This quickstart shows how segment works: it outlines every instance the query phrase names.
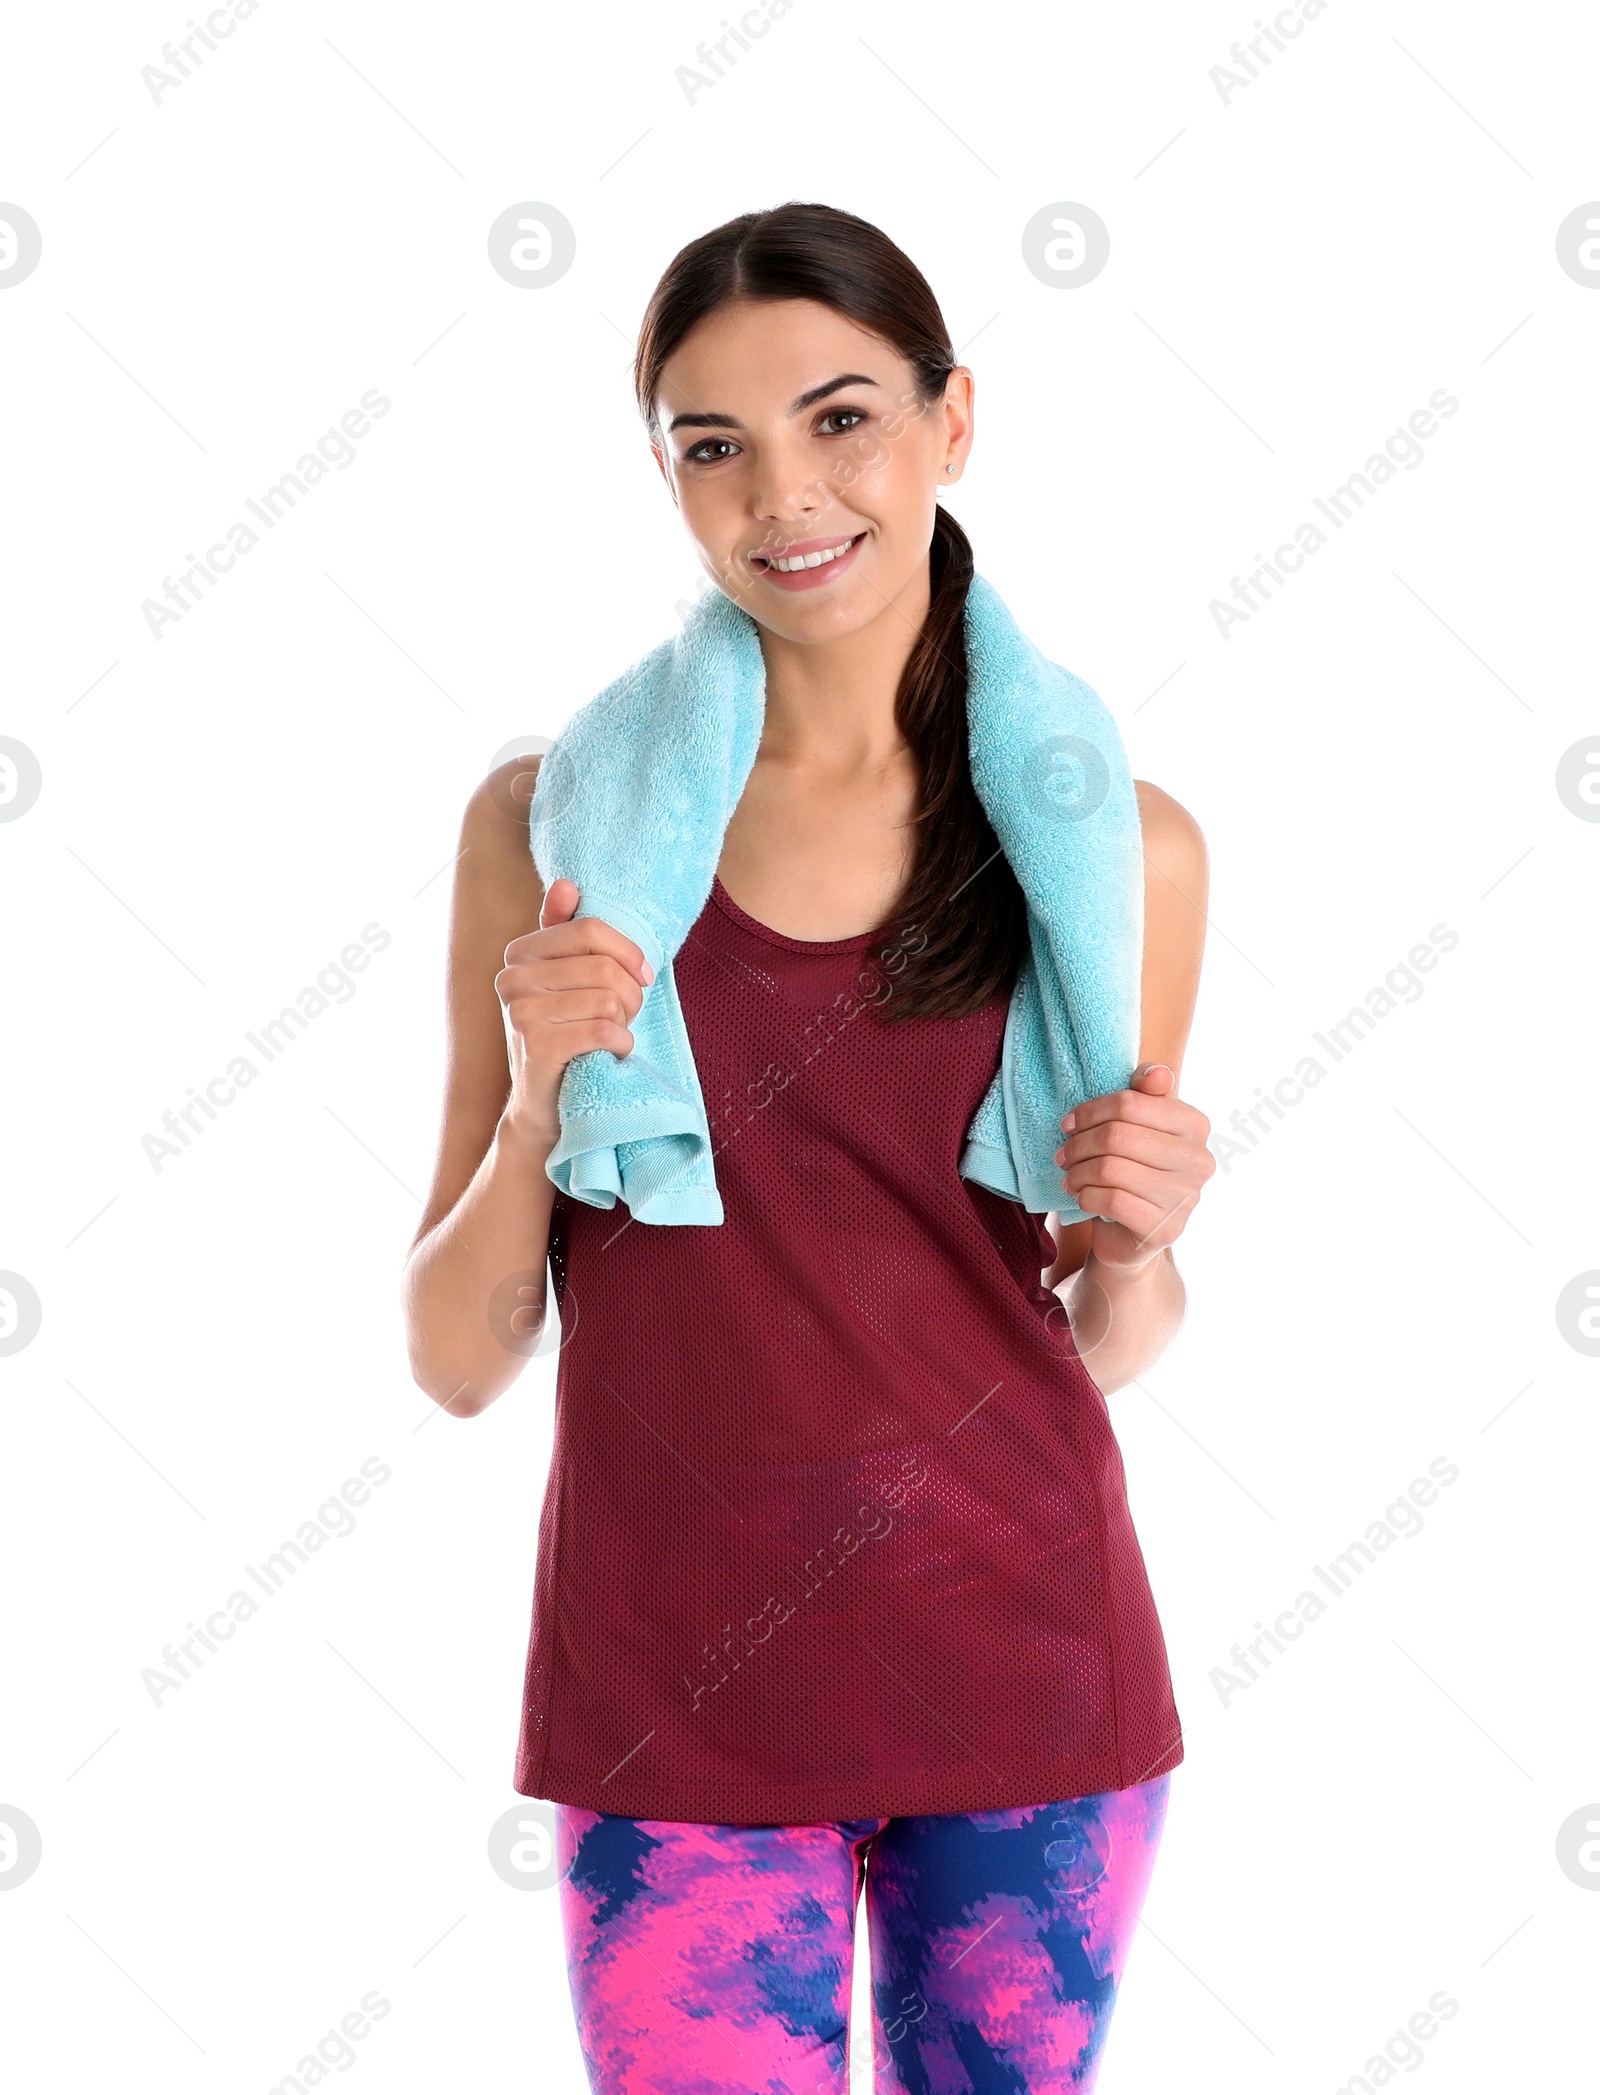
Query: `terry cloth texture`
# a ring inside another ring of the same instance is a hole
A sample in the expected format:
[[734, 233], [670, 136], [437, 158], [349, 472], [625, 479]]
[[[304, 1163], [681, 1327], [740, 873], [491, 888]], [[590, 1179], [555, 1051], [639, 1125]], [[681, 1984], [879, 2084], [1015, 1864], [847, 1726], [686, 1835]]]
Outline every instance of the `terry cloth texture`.
[[[716, 1226], [724, 1219], [704, 1101], [671, 964], [709, 899], [726, 829], [753, 767], [765, 713], [765, 673], [756, 621], [715, 589], [699, 600], [678, 632], [584, 705], [566, 725], [541, 765], [530, 813], [530, 846], [544, 885], [569, 877], [580, 889], [579, 916], [597, 916], [637, 942], [654, 969], [625, 1058], [597, 1049], [572, 1059], [558, 1096], [561, 1135], [546, 1164], [551, 1180], [573, 1199], [605, 1209], [623, 1200], [635, 1221]], [[1000, 1067], [967, 1132], [960, 1173], [1033, 1212], [1083, 1220], [1055, 1165], [1063, 1115], [1080, 1101], [1127, 1086], [1138, 1053], [1144, 900], [1142, 841], [1137, 802], [1121, 737], [1109, 709], [1079, 677], [1045, 659], [1020, 631], [994, 586], [974, 576], [965, 609], [970, 765], [975, 789], [1027, 902], [1030, 946], [1010, 1000]]]

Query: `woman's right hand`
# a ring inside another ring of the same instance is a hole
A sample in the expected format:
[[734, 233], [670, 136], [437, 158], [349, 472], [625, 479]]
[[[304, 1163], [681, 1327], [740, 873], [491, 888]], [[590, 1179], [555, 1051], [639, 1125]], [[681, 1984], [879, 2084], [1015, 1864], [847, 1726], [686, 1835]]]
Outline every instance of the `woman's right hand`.
[[598, 917], [574, 918], [581, 892], [571, 879], [557, 879], [543, 897], [539, 930], [514, 938], [505, 950], [505, 964], [494, 980], [502, 1004], [513, 1087], [503, 1115], [547, 1147], [553, 1147], [560, 1133], [557, 1099], [567, 1063], [581, 1053], [600, 1048], [624, 1057], [634, 1046], [630, 1025], [655, 974], [638, 945]]

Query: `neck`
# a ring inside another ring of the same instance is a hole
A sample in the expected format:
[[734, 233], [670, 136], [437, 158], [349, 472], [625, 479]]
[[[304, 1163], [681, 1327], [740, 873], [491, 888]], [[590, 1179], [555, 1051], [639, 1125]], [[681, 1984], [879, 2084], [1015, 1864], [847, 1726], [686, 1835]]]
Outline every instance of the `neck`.
[[858, 631], [831, 641], [802, 644], [763, 628], [760, 637], [766, 672], [766, 702], [761, 755], [789, 763], [847, 771], [880, 766], [904, 747], [894, 716], [896, 697], [904, 668], [923, 627], [931, 601], [928, 563], [924, 561], [896, 597], [885, 600], [878, 615]]

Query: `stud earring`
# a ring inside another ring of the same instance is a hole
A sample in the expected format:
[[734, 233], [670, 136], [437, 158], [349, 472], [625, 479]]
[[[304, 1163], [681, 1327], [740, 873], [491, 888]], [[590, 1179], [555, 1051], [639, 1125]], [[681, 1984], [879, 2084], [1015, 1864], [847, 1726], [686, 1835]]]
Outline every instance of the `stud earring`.
[[947, 463], [946, 468], [947, 474], [953, 475], [956, 470], [956, 466], [952, 463]]

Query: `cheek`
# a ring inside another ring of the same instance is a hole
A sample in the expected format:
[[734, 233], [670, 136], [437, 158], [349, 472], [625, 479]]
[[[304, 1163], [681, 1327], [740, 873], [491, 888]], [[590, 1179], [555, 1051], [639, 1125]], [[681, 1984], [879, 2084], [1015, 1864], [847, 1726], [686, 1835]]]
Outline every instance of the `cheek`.
[[726, 479], [713, 483], [693, 480], [680, 480], [676, 489], [681, 520], [691, 537], [707, 556], [722, 560], [736, 541], [740, 530], [741, 508]]
[[851, 485], [839, 488], [841, 502], [877, 527], [882, 550], [892, 556], [903, 553], [909, 564], [925, 553], [932, 531], [936, 497], [919, 461], [899, 446], [879, 441], [878, 450], [886, 455], [878, 463], [859, 469]]
[[896, 460], [904, 454], [904, 439], [893, 440], [884, 431], [864, 430], [849, 438], [837, 456], [832, 476], [839, 483], [858, 482], [866, 477], [891, 475]]
[[854, 492], [867, 495], [887, 507], [906, 506], [916, 486], [925, 478], [921, 453], [924, 447], [918, 444], [915, 431], [904, 427], [894, 437], [881, 428], [862, 429], [841, 446], [829, 460], [828, 477], [842, 498]]
[[933, 465], [923, 423], [902, 421], [893, 436], [882, 426], [861, 430], [835, 456], [828, 476], [841, 502], [857, 506], [884, 530], [903, 528], [924, 532], [931, 527], [933, 500]]

